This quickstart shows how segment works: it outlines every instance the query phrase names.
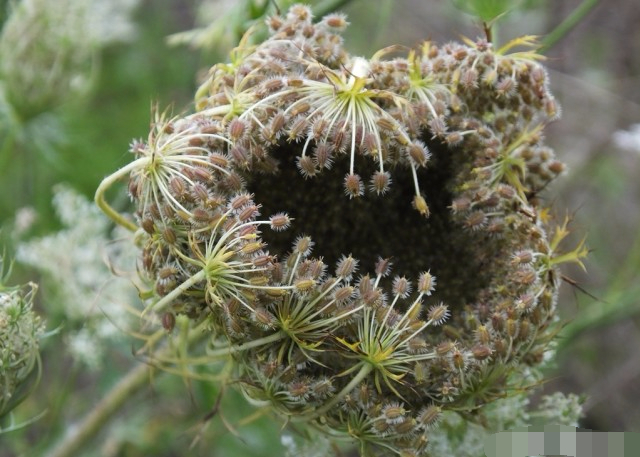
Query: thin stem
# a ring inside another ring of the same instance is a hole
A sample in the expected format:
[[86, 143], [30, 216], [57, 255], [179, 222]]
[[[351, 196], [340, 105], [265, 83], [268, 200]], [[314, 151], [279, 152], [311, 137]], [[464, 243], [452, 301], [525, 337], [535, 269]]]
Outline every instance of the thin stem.
[[151, 368], [143, 363], [134, 368], [112, 388], [110, 392], [96, 405], [94, 409], [83, 418], [78, 426], [69, 428], [67, 433], [63, 439], [50, 453], [46, 454], [49, 457], [70, 457], [78, 455], [78, 451], [94, 436], [102, 429], [107, 422], [124, 404], [129, 399], [146, 384]]
[[[323, 415], [332, 408], [363, 381], [373, 369], [372, 365], [362, 361], [362, 366], [356, 376], [337, 394], [329, 401], [319, 408], [314, 411], [311, 415], [301, 416], [300, 419], [305, 421], [315, 419]], [[291, 418], [292, 420], [296, 420], [295, 418]]]
[[595, 7], [599, 0], [584, 0], [577, 8], [572, 11], [570, 15], [563, 20], [557, 27], [544, 37], [542, 41], [542, 45], [538, 51], [542, 54], [544, 53], [566, 35]]
[[[121, 407], [146, 385], [153, 368], [146, 364], [139, 364], [131, 369], [102, 399], [75, 427], [71, 427], [63, 438], [51, 452], [45, 454], [46, 457], [73, 457], [79, 455], [78, 451], [82, 449], [107, 423], [119, 411]], [[207, 334], [195, 328], [189, 335], [186, 342], [187, 347], [194, 344]], [[175, 349], [166, 345], [157, 355], [156, 358], [165, 358]], [[152, 340], [157, 338], [165, 332], [161, 330], [152, 336]]]
[[109, 176], [103, 179], [96, 191], [94, 199], [98, 207], [109, 217], [116, 223], [129, 230], [135, 232], [138, 228], [134, 223], [126, 219], [112, 207], [108, 203], [105, 198], [105, 193], [117, 180], [126, 175], [136, 168], [140, 167], [140, 164], [150, 161], [150, 157], [142, 157], [125, 166]]
[[152, 309], [158, 312], [163, 310], [167, 306], [175, 299], [181, 295], [192, 286], [205, 279], [206, 273], [204, 269], [202, 269], [190, 277], [161, 299], [150, 307], [147, 309]]
[[206, 356], [208, 358], [229, 355], [258, 347], [274, 342], [284, 339], [286, 336], [285, 332], [280, 331], [273, 334], [247, 343], [243, 343], [231, 346], [221, 348], [208, 352]]

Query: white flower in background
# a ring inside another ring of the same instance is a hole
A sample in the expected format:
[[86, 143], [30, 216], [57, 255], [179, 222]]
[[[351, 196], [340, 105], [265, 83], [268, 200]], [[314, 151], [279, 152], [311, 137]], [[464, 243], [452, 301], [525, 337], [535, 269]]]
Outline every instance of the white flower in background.
[[[131, 17], [140, 0], [23, 0], [12, 4], [9, 16], [2, 29], [0, 36], [0, 92], [4, 92], [4, 96], [0, 96], [0, 101], [9, 104], [18, 119], [27, 120], [60, 105], [89, 86], [98, 50], [115, 42], [130, 40], [136, 32]], [[1, 111], [8, 111], [6, 106]]]
[[65, 320], [65, 328], [73, 329], [68, 333], [70, 351], [78, 358], [90, 366], [97, 367], [107, 342], [121, 337], [131, 316], [124, 305], [136, 300], [137, 292], [130, 279], [124, 276], [113, 276], [109, 266], [121, 273], [135, 273], [136, 257], [135, 250], [120, 248], [125, 245], [130, 246], [131, 240], [120, 243], [121, 239], [132, 236], [121, 229], [109, 234], [110, 223], [88, 199], [65, 186], [57, 186], [54, 190], [54, 207], [63, 226], [61, 230], [45, 237], [19, 243], [17, 247], [16, 260], [42, 273], [42, 292], [50, 315], [62, 314]]
[[622, 130], [616, 131], [613, 135], [613, 140], [616, 146], [623, 149], [640, 153], [640, 123], [629, 126], [629, 130]]

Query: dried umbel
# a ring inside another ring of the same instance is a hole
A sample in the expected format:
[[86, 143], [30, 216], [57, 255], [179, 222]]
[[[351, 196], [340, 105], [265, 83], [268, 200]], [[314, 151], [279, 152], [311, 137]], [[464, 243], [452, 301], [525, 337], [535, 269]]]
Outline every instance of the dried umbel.
[[[566, 223], [549, 235], [548, 217], [535, 195], [564, 169], [543, 141], [542, 130], [560, 111], [547, 86], [547, 76], [534, 51], [511, 52], [512, 47], [532, 44], [526, 37], [497, 50], [484, 40], [438, 46], [429, 42], [404, 57], [389, 57], [389, 48], [368, 59], [348, 55], [338, 33], [347, 25], [343, 16], [331, 15], [314, 23], [309, 8], [298, 5], [268, 20], [271, 36], [253, 47], [244, 40], [231, 56], [231, 63], [215, 65], [196, 94], [196, 113], [175, 119], [156, 116], [148, 139], [131, 144], [136, 160], [105, 180], [97, 192], [96, 202], [119, 223], [139, 232], [142, 274], [153, 286], [146, 310], [159, 312], [168, 330], [180, 314], [197, 323], [206, 322], [211, 334], [210, 360], [232, 354], [240, 387], [251, 400], [268, 405], [291, 421], [303, 421], [330, 434], [359, 441], [362, 450], [383, 449], [405, 456], [425, 454], [429, 432], [442, 410], [471, 411], [503, 395], [511, 371], [539, 362], [556, 329], [555, 302], [558, 285], [557, 263], [581, 260], [585, 248], [560, 253], [559, 244], [567, 234]], [[104, 201], [104, 191], [119, 177], [129, 177], [129, 192], [136, 206], [134, 224], [117, 213]]]
[[2, 257], [0, 257], [0, 419], [11, 411], [28, 393], [33, 384], [29, 379], [36, 367], [40, 367], [39, 341], [44, 333], [44, 326], [42, 322], [32, 309], [33, 300], [36, 289], [35, 284], [29, 284], [23, 287], [7, 287], [4, 282], [8, 275], [3, 269]]

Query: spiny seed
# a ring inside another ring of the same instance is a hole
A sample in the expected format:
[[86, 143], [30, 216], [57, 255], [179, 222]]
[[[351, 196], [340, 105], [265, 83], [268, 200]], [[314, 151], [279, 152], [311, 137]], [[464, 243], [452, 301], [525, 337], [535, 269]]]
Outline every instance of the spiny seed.
[[514, 319], [507, 319], [506, 326], [506, 331], [508, 335], [512, 338], [515, 338], [518, 332], [518, 328], [519, 328], [518, 322]]
[[318, 168], [323, 168], [330, 169], [332, 165], [332, 148], [329, 144], [325, 142], [320, 142], [314, 150], [314, 159], [315, 163]]
[[377, 276], [384, 277], [388, 275], [391, 271], [391, 266], [392, 264], [389, 258], [378, 257], [375, 266], [375, 272]]
[[421, 215], [425, 217], [429, 217], [430, 215], [430, 210], [428, 206], [426, 201], [422, 195], [415, 195], [413, 201], [412, 205]]
[[314, 139], [318, 140], [319, 139], [326, 136], [329, 125], [329, 120], [321, 116], [316, 119], [313, 122], [311, 130], [311, 133]]
[[323, 18], [323, 22], [328, 26], [338, 31], [340, 31], [347, 27], [349, 23], [347, 21], [344, 15], [338, 13], [334, 13], [326, 16]]
[[356, 174], [346, 174], [344, 181], [345, 194], [349, 197], [354, 198], [360, 197], [364, 193], [363, 188], [362, 182], [360, 176]]
[[465, 225], [472, 230], [478, 230], [484, 226], [487, 221], [487, 217], [485, 213], [481, 211], [474, 211], [468, 215], [465, 219]]
[[401, 422], [405, 415], [406, 411], [403, 406], [395, 402], [385, 405], [382, 410], [382, 414], [384, 418], [387, 422], [392, 424]]
[[209, 160], [212, 164], [221, 168], [227, 168], [229, 165], [229, 158], [224, 155], [219, 153], [213, 152], [209, 154], [208, 158]]
[[378, 171], [373, 174], [371, 180], [370, 187], [377, 195], [381, 195], [385, 194], [388, 190], [390, 186], [391, 182], [391, 177], [389, 173], [385, 172]]
[[263, 286], [267, 285], [269, 282], [268, 276], [260, 275], [258, 276], [254, 276], [249, 279], [249, 283], [253, 286]]
[[445, 321], [449, 316], [449, 311], [446, 305], [441, 304], [439, 305], [431, 307], [428, 313], [428, 320], [433, 322], [435, 325], [439, 325]]
[[316, 284], [315, 280], [308, 278], [310, 279], [302, 279], [295, 282], [294, 285], [297, 291], [304, 293], [310, 291]]
[[243, 207], [252, 203], [253, 201], [253, 194], [243, 193], [236, 196], [231, 199], [231, 205], [232, 209], [237, 210]]
[[291, 223], [292, 219], [285, 213], [277, 213], [273, 215], [269, 218], [270, 222], [270, 228], [275, 231], [282, 231], [288, 229]]
[[235, 146], [231, 148], [229, 152], [233, 160], [241, 167], [249, 167], [250, 156], [249, 151], [244, 147], [240, 145], [236, 144]]
[[435, 288], [436, 278], [427, 271], [420, 274], [419, 277], [417, 287], [417, 291], [428, 296], [432, 293]]
[[258, 307], [253, 311], [252, 319], [259, 325], [263, 327], [269, 328], [273, 327], [276, 320], [274, 316], [269, 311], [262, 307]]
[[162, 231], [162, 236], [165, 241], [169, 244], [172, 245], [176, 243], [177, 238], [174, 230], [170, 227], [165, 227]]
[[173, 266], [162, 267], [158, 272], [158, 278], [161, 279], [167, 279], [177, 274], [178, 272], [177, 268]]
[[254, 267], [259, 268], [263, 268], [269, 265], [272, 261], [272, 256], [271, 256], [267, 254], [263, 254], [252, 258], [252, 263]]
[[206, 202], [209, 198], [209, 194], [208, 190], [206, 186], [200, 183], [195, 183], [192, 187], [192, 192], [195, 197], [203, 202]]
[[180, 198], [185, 194], [186, 190], [185, 182], [180, 177], [175, 176], [170, 179], [169, 183], [169, 187], [170, 187], [172, 192], [175, 197]]
[[394, 431], [400, 435], [410, 434], [410, 433], [414, 432], [417, 422], [414, 418], [409, 417], [402, 420], [402, 421], [394, 425]]
[[155, 227], [153, 219], [148, 218], [144, 218], [141, 222], [141, 226], [145, 231], [146, 232], [151, 235], [155, 233]]
[[428, 161], [429, 157], [429, 153], [426, 147], [422, 142], [417, 141], [412, 143], [408, 146], [407, 151], [409, 155], [413, 162], [419, 166], [424, 167]]
[[493, 351], [492, 350], [489, 346], [483, 345], [475, 345], [471, 350], [473, 357], [477, 360], [485, 360], [486, 358], [490, 357]]
[[348, 300], [353, 296], [354, 292], [354, 288], [351, 286], [343, 286], [339, 288], [334, 292], [334, 299], [338, 304], [342, 304]]
[[481, 325], [476, 328], [475, 333], [475, 334], [477, 341], [483, 344], [488, 344], [491, 338], [488, 328], [484, 325]]
[[212, 179], [212, 175], [210, 171], [205, 169], [205, 168], [200, 167], [196, 167], [192, 169], [195, 178], [204, 182], [210, 182]]
[[343, 256], [338, 263], [336, 270], [336, 275], [340, 277], [349, 278], [354, 273], [356, 269], [358, 264], [358, 260], [349, 255], [350, 256]]
[[378, 118], [376, 121], [377, 126], [383, 131], [394, 132], [398, 129], [398, 123], [390, 119], [384, 118]]
[[230, 139], [235, 142], [241, 139], [244, 135], [247, 129], [247, 124], [245, 121], [235, 118], [229, 123], [228, 130], [228, 134]]
[[418, 421], [425, 427], [430, 427], [434, 425], [439, 419], [442, 410], [440, 406], [431, 405], [421, 411], [418, 417]]
[[313, 160], [310, 156], [305, 155], [297, 158], [297, 162], [296, 163], [297, 167], [304, 178], [312, 177], [316, 175], [317, 171], [315, 164]]
[[264, 245], [261, 241], [254, 241], [256, 242], [251, 242], [244, 245], [239, 251], [243, 254], [252, 254], [260, 250], [261, 250]]
[[309, 103], [304, 102], [300, 102], [290, 107], [290, 112], [292, 116], [297, 116], [306, 113], [311, 107]]
[[456, 347], [454, 342], [450, 341], [445, 341], [437, 345], [436, 348], [436, 352], [439, 356], [443, 356], [450, 352]]
[[284, 85], [283, 81], [280, 79], [269, 79], [263, 83], [263, 88], [268, 92], [274, 92], [280, 90]]
[[310, 237], [306, 236], [301, 236], [294, 242], [294, 252], [304, 256], [308, 256], [314, 243], [313, 242]]
[[393, 293], [401, 298], [406, 298], [411, 292], [411, 283], [406, 277], [402, 277], [396, 276], [393, 281], [392, 285], [392, 289]]
[[450, 207], [453, 213], [458, 214], [467, 211], [471, 206], [471, 200], [466, 197], [458, 197], [452, 201]]
[[172, 331], [175, 325], [176, 320], [174, 314], [169, 312], [165, 312], [162, 317], [162, 325], [168, 332]]
[[259, 206], [254, 204], [248, 205], [242, 208], [238, 214], [238, 219], [242, 222], [246, 222], [253, 219], [259, 215]]
[[209, 222], [211, 218], [211, 214], [206, 210], [201, 208], [196, 208], [192, 211], [193, 217], [193, 219], [198, 222]]
[[530, 250], [522, 250], [524, 251], [519, 251], [513, 254], [512, 257], [512, 263], [516, 265], [521, 264], [528, 264], [532, 262], [533, 260], [533, 252]]

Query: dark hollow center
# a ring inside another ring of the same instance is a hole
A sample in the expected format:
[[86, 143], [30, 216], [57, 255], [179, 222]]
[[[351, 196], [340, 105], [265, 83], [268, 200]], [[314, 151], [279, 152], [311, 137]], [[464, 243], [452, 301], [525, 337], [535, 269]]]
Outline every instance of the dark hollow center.
[[[296, 161], [300, 148], [299, 144], [282, 144], [271, 153], [279, 162], [279, 171], [274, 174], [255, 174], [250, 177], [249, 188], [256, 195], [256, 201], [262, 204], [262, 214], [268, 216], [280, 211], [286, 211], [294, 220], [290, 229], [279, 234], [266, 229], [262, 234], [272, 253], [288, 253], [296, 236], [302, 234], [309, 235], [315, 243], [313, 256], [322, 257], [333, 275], [336, 262], [344, 255], [351, 254], [360, 261], [358, 273], [373, 273], [375, 263], [379, 257], [392, 259], [392, 276], [403, 275], [414, 282], [421, 272], [429, 270], [437, 279], [435, 298], [453, 306], [459, 306], [473, 301], [479, 289], [487, 285], [478, 250], [486, 240], [482, 235], [465, 230], [453, 219], [449, 206], [452, 200], [452, 187], [457, 168], [456, 161], [464, 160], [464, 151], [452, 150], [438, 142], [430, 141], [428, 146], [432, 156], [427, 168], [419, 170], [418, 177], [421, 189], [430, 208], [430, 216], [426, 218], [418, 213], [411, 205], [415, 192], [410, 167], [402, 165], [390, 169], [392, 183], [388, 192], [380, 197], [368, 188], [363, 196], [351, 199], [345, 195], [343, 183], [349, 168], [349, 155], [340, 155], [329, 170], [324, 169], [313, 177], [305, 179], [296, 167]], [[356, 162], [355, 170], [367, 185], [376, 168], [374, 161], [360, 157]]]

